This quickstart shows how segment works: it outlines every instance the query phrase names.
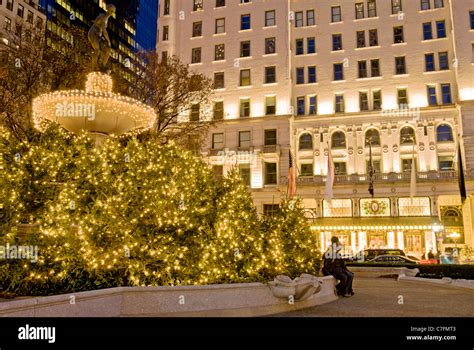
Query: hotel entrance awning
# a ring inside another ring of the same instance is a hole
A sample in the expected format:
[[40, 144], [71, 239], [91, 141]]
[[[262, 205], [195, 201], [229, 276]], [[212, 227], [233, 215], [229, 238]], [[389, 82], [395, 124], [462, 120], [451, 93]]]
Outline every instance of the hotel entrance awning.
[[322, 231], [341, 230], [357, 231], [370, 230], [394, 230], [398, 231], [411, 230], [433, 230], [434, 227], [437, 230], [443, 229], [442, 225], [438, 217], [374, 217], [370, 218], [319, 218], [314, 220], [311, 227], [314, 230]]

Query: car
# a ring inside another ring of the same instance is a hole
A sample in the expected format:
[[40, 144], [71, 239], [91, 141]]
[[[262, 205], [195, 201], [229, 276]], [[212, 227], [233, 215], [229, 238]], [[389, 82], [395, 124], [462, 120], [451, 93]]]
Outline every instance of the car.
[[368, 261], [382, 255], [394, 255], [401, 256], [405, 257], [405, 254], [403, 250], [399, 249], [366, 249], [359, 252], [359, 253], [352, 257], [352, 260], [357, 261]]
[[397, 265], [410, 265], [417, 264], [420, 262], [407, 258], [409, 257], [398, 255], [380, 255], [368, 261], [370, 263], [383, 263]]

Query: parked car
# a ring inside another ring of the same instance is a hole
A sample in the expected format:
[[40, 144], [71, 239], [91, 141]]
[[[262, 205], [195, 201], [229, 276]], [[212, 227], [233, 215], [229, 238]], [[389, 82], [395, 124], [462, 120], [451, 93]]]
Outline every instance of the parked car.
[[407, 258], [409, 257], [398, 255], [380, 255], [368, 261], [370, 263], [383, 263], [397, 265], [410, 265], [417, 264], [420, 262]]
[[364, 250], [359, 252], [359, 253], [352, 257], [352, 260], [357, 261], [368, 261], [382, 255], [392, 255], [403, 256], [404, 258], [405, 254], [404, 251], [400, 249], [366, 249]]

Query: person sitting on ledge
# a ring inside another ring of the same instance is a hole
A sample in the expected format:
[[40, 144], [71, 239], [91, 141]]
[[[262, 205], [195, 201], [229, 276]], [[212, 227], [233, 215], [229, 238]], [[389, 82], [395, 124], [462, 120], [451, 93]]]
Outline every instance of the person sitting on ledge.
[[323, 265], [322, 272], [324, 276], [330, 275], [334, 276], [340, 283], [336, 286], [337, 294], [340, 296], [349, 297], [354, 295], [352, 288], [352, 284], [354, 276], [352, 272], [348, 270], [342, 257], [340, 253], [342, 248], [337, 237], [331, 237], [331, 244], [328, 248], [324, 254], [323, 259]]

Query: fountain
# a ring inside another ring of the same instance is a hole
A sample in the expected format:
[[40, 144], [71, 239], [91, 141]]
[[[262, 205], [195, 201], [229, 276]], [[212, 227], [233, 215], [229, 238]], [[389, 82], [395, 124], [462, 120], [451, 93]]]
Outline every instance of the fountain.
[[[98, 146], [109, 136], [115, 135], [117, 136], [132, 132], [139, 132], [151, 128], [156, 120], [156, 114], [152, 108], [134, 99], [112, 92], [113, 83], [111, 76], [105, 73], [95, 71], [88, 74], [85, 90], [78, 90], [58, 91], [41, 95], [33, 100], [33, 119], [36, 128], [43, 131], [47, 121], [58, 123], [70, 132], [76, 133], [87, 131], [95, 140]], [[101, 14], [96, 20], [90, 30], [88, 37], [94, 50], [93, 55], [92, 67], [95, 69], [99, 59], [102, 66], [106, 65], [110, 52], [110, 43], [107, 33], [107, 18], [116, 10], [111, 4], [107, 9], [107, 14]]]

